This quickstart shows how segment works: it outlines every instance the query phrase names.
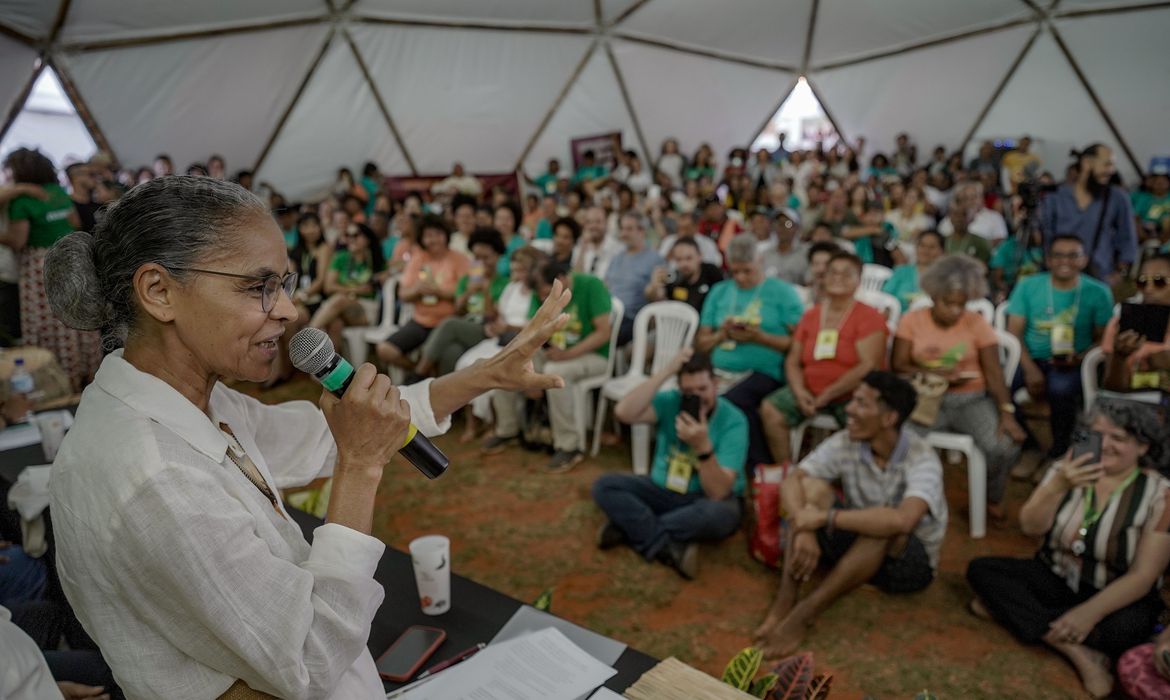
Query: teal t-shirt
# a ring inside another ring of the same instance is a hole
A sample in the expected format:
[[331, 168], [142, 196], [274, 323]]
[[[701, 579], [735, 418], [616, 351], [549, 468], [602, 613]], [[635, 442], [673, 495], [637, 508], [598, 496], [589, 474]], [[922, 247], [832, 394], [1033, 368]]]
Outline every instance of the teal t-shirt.
[[605, 177], [609, 171], [604, 165], [597, 164], [592, 166], [582, 166], [578, 168], [573, 178], [574, 183], [599, 179]]
[[387, 263], [392, 260], [394, 250], [400, 239], [400, 237], [395, 235], [388, 235], [381, 243], [383, 258]]
[[534, 239], [540, 240], [553, 238], [553, 232], [552, 223], [547, 219], [542, 218], [537, 223], [534, 235]]
[[1044, 263], [1044, 256], [1043, 249], [1038, 246], [1030, 247], [1022, 257], [1018, 254], [1019, 248], [1016, 238], [1010, 238], [1001, 242], [993, 252], [988, 266], [992, 269], [999, 269], [1003, 271], [1005, 283], [1009, 286], [1014, 286], [1017, 279], [1031, 275], [1043, 269]]
[[297, 246], [299, 242], [299, 232], [296, 226], [282, 232], [286, 244], [286, 248], [290, 251], [294, 250]]
[[1093, 345], [1093, 331], [1097, 328], [1104, 328], [1112, 316], [1114, 303], [1111, 289], [1103, 283], [1087, 275], [1080, 275], [1078, 288], [1067, 290], [1056, 290], [1051, 287], [1051, 273], [1044, 272], [1031, 275], [1021, 280], [1011, 294], [1007, 311], [1008, 315], [1023, 316], [1026, 320], [1024, 341], [1029, 353], [1034, 359], [1047, 360], [1052, 359], [1051, 334], [1054, 323], [1072, 323], [1074, 331], [1074, 349], [1079, 355]]
[[896, 297], [901, 304], [903, 313], [907, 311], [912, 303], [919, 297], [923, 295], [919, 285], [919, 277], [917, 265], [913, 264], [895, 266], [892, 276], [883, 284], [882, 291]]
[[[716, 460], [721, 466], [736, 470], [736, 476], [732, 491], [735, 496], [741, 496], [745, 493], [746, 483], [745, 466], [748, 444], [748, 423], [743, 413], [725, 398], [719, 397], [714, 411], [708, 418], [708, 434], [712, 444]], [[676, 389], [659, 392], [651, 402], [657, 417], [657, 429], [655, 453], [650, 476], [655, 485], [666, 488], [669, 463], [673, 454], [679, 451], [691, 459], [695, 458], [694, 450], [677, 438], [675, 423], [681, 405], [681, 392]], [[692, 473], [687, 494], [703, 494], [697, 464]]]
[[514, 251], [525, 246], [526, 242], [521, 234], [515, 232], [506, 245], [505, 253], [499, 259], [497, 266], [497, 274], [506, 278], [510, 275], [511, 267], [511, 256]]
[[[733, 280], [725, 280], [713, 286], [704, 302], [701, 314], [701, 325], [718, 330], [725, 318], [735, 317], [746, 323], [757, 324], [766, 333], [777, 335], [790, 335], [803, 314], [804, 308], [794, 288], [785, 281], [767, 277], [761, 284], [751, 289], [740, 289]], [[716, 346], [712, 354], [712, 362], [717, 369], [733, 372], [758, 371], [783, 382], [783, 353], [759, 344], [727, 341]]]
[[1132, 202], [1135, 215], [1144, 222], [1161, 226], [1163, 220], [1170, 217], [1170, 194], [1155, 199], [1153, 194], [1146, 192], [1135, 192], [1132, 196]]
[[555, 194], [557, 190], [557, 175], [547, 172], [535, 178], [534, 183], [539, 190], [545, 194]]

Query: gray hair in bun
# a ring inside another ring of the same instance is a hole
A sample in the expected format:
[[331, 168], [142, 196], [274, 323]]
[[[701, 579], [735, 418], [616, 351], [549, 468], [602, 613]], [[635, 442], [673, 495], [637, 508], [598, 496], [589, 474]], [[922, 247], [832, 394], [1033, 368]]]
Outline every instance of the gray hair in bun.
[[186, 274], [177, 269], [192, 266], [212, 251], [230, 251], [230, 235], [248, 216], [271, 216], [263, 201], [239, 185], [206, 177], [168, 176], [136, 186], [109, 208], [92, 233], [76, 232], [58, 241], [47, 256], [44, 273], [48, 301], [55, 315], [67, 326], [81, 330], [101, 329], [104, 350], [108, 352], [123, 346], [136, 321], [137, 309], [133, 279], [140, 266], [154, 262], [168, 269], [179, 280]]

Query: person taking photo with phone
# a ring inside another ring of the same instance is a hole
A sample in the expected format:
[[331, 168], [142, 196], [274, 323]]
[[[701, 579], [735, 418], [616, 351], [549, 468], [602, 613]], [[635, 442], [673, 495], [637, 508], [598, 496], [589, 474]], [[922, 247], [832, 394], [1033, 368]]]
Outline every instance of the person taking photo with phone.
[[[625, 423], [657, 424], [656, 446], [650, 475], [608, 474], [594, 482], [593, 498], [608, 518], [598, 532], [597, 545], [604, 550], [625, 543], [649, 561], [662, 561], [690, 581], [697, 574], [697, 542], [722, 540], [736, 531], [742, 515], [742, 498], [746, 485], [745, 463], [748, 443], [748, 422], [742, 413], [726, 399], [719, 396], [710, 358], [689, 348], [682, 349], [668, 365], [639, 385], [615, 406], [616, 417]], [[661, 390], [663, 384], [677, 375], [678, 389]]]
[[[1170, 327], [1165, 328], [1161, 338], [1147, 338], [1135, 329], [1121, 330], [1119, 317], [1113, 317], [1106, 326], [1101, 345], [1106, 355], [1104, 378], [1102, 384], [1104, 389], [1121, 392], [1148, 390], [1159, 390], [1166, 394], [1170, 391]], [[1137, 281], [1143, 305], [1170, 306], [1170, 254], [1161, 253], [1143, 261]]]
[[1110, 664], [1127, 650], [1149, 640], [1164, 606], [1159, 594], [1160, 577], [1170, 563], [1170, 482], [1149, 467], [1157, 461], [1165, 431], [1154, 407], [1125, 400], [1098, 400], [1088, 422], [1089, 429], [1100, 436], [1096, 445], [1082, 451], [1079, 442], [1054, 464], [1020, 511], [1020, 526], [1025, 535], [1042, 538], [1034, 558], [985, 557], [972, 560], [966, 576], [976, 596], [970, 606], [973, 614], [998, 622], [1025, 644], [1044, 643], [1067, 658], [1077, 670], [1088, 694], [1098, 698], [1109, 696], [1114, 683]]

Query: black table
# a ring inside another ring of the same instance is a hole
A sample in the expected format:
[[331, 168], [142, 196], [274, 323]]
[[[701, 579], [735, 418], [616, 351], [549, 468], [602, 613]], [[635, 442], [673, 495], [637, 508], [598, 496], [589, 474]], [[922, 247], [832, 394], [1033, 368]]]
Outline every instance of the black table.
[[[433, 665], [481, 642], [489, 642], [524, 603], [516, 599], [456, 574], [451, 575], [451, 592], [452, 608], [444, 615], [430, 616], [421, 613], [410, 556], [406, 553], [388, 546], [376, 570], [375, 579], [385, 587], [385, 598], [373, 621], [368, 644], [369, 650], [376, 659], [411, 625], [421, 625], [438, 627], [447, 631], [447, 638], [426, 666]], [[618, 672], [606, 682], [605, 687], [620, 693], [636, 682], [641, 675], [657, 664], [658, 660], [628, 646], [613, 666]], [[311, 540], [313, 529], [323, 523], [320, 519], [290, 508], [289, 513], [301, 527], [307, 539]], [[383, 682], [388, 691], [403, 684]]]
[[[440, 616], [429, 616], [421, 613], [410, 556], [404, 552], [388, 546], [375, 572], [375, 579], [385, 587], [385, 599], [372, 622], [368, 648], [376, 660], [409, 626], [420, 625], [439, 627], [446, 631], [447, 637], [426, 666], [433, 665], [481, 642], [489, 642], [524, 603], [512, 597], [455, 574], [451, 576], [452, 609]], [[605, 687], [621, 693], [657, 663], [657, 659], [628, 647], [613, 666], [618, 672], [606, 682]], [[21, 470], [28, 466], [44, 463], [43, 452], [40, 445], [36, 445], [0, 452], [0, 480], [13, 484]], [[311, 542], [313, 530], [324, 521], [298, 510], [289, 508], [289, 513], [302, 529], [306, 538]], [[384, 682], [386, 689], [391, 690], [402, 684]]]

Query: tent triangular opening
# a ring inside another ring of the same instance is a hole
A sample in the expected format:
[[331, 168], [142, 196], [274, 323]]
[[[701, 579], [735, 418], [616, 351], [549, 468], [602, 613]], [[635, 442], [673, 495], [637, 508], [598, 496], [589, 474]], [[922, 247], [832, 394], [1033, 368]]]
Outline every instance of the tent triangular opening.
[[801, 75], [792, 89], [752, 143], [752, 150], [763, 149], [773, 151], [779, 146], [781, 133], [785, 136], [785, 148], [815, 147], [817, 143], [833, 143], [837, 138], [836, 132], [823, 107], [806, 79]]
[[5, 155], [18, 148], [25, 147], [38, 149], [59, 167], [78, 161], [88, 160], [98, 150], [93, 138], [63, 89], [59, 79], [51, 66], [45, 66], [40, 72], [19, 112], [0, 144], [0, 153]]

